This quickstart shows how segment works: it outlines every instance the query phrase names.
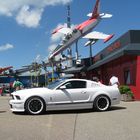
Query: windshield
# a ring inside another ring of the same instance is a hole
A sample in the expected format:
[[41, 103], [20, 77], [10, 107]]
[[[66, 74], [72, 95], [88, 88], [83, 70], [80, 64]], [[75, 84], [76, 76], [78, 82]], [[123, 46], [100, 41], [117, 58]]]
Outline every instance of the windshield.
[[51, 83], [46, 87], [49, 89], [54, 89], [59, 85], [65, 81], [65, 80], [60, 79], [58, 80], [57, 80]]

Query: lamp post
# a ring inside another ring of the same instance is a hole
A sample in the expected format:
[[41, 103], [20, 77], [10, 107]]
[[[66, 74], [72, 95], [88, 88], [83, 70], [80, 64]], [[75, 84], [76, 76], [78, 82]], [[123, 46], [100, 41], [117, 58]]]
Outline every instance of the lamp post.
[[96, 43], [98, 40], [96, 39], [88, 39], [90, 40], [86, 42], [84, 46], [89, 46], [90, 48], [89, 49], [90, 61], [90, 65], [92, 65], [93, 64], [92, 57], [93, 56], [92, 51], [92, 45]]

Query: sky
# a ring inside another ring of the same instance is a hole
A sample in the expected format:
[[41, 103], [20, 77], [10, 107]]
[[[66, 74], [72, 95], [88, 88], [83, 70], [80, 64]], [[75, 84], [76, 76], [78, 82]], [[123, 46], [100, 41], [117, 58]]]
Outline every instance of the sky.
[[[67, 18], [67, 9], [66, 7], [67, 3], [70, 3], [71, 9], [71, 23], [73, 27], [88, 19], [87, 14], [92, 12], [95, 2], [95, 0], [0, 0], [0, 67], [11, 66], [15, 69], [23, 68], [22, 66], [30, 64], [35, 61], [40, 62], [41, 60], [46, 61], [50, 51], [56, 47], [60, 40], [60, 34], [52, 37], [51, 33], [55, 28], [61, 25], [65, 25]], [[135, 29], [140, 30], [140, 0], [101, 0], [100, 7], [100, 13], [108, 13], [113, 15], [113, 17], [109, 19], [104, 19], [98, 24], [94, 30], [108, 34], [115, 34], [112, 40], [105, 44], [101, 41], [97, 42], [92, 48], [93, 56], [106, 47], [123, 34], [129, 30]], [[80, 39], [78, 44], [79, 52], [82, 58], [89, 57], [89, 49], [84, 46], [86, 39]], [[73, 57], [75, 54], [75, 45], [72, 45]]]

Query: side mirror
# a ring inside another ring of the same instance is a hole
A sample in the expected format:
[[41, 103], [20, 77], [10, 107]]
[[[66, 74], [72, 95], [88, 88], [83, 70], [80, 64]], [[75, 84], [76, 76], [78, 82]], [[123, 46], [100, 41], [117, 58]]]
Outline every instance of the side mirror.
[[59, 89], [63, 90], [66, 89], [66, 86], [64, 85], [59, 88]]

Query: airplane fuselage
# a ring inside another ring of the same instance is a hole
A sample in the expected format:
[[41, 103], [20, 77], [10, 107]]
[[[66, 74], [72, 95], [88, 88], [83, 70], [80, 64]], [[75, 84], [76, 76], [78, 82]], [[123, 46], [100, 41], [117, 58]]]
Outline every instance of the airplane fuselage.
[[66, 37], [61, 43], [61, 45], [60, 43], [58, 47], [57, 45], [57, 48], [52, 53], [49, 58], [51, 59], [52, 58], [60, 53], [66, 49], [80, 38], [88, 33], [94, 28], [95, 28], [98, 23], [100, 22], [101, 18], [99, 17], [100, 18], [95, 19], [97, 18], [90, 19], [78, 25], [73, 31], [70, 37], [68, 38], [70, 39], [66, 39]]

